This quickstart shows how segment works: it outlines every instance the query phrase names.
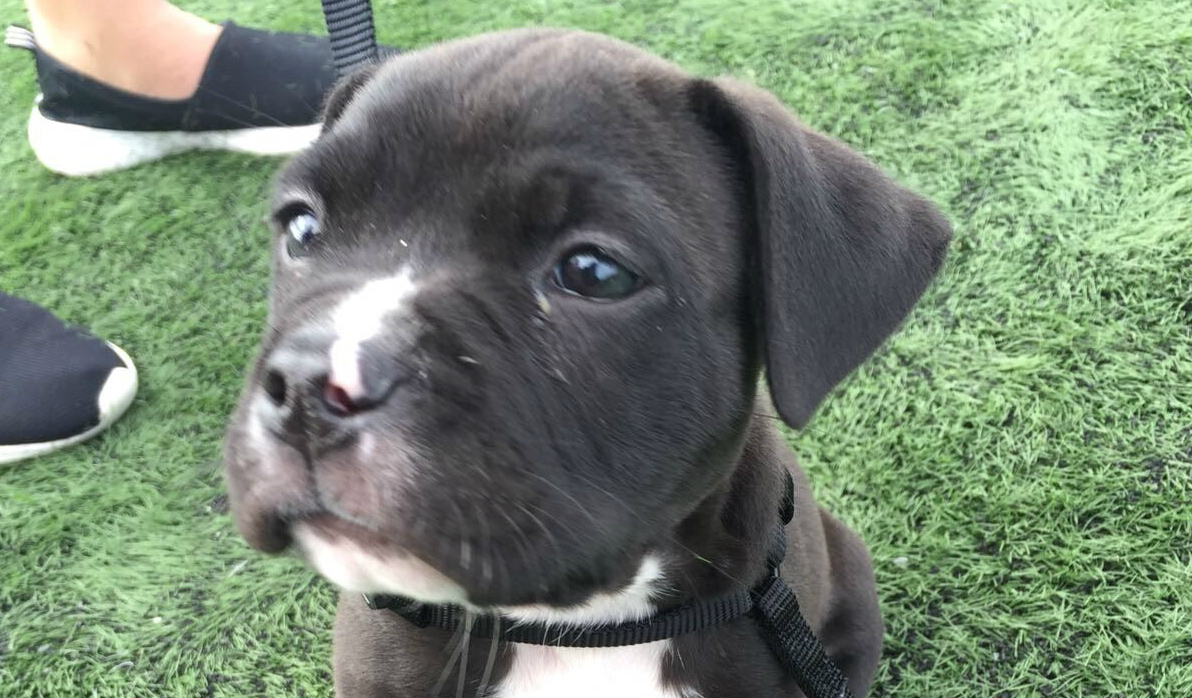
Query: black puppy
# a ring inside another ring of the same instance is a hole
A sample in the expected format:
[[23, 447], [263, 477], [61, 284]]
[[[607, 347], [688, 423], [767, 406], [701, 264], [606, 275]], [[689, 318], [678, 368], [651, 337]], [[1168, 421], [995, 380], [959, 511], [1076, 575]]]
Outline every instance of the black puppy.
[[[231, 425], [226, 448], [227, 475], [236, 521], [250, 544], [269, 553], [294, 548], [343, 590], [335, 636], [336, 692], [344, 697], [478, 694], [500, 697], [730, 698], [800, 695], [748, 618], [672, 640], [612, 649], [557, 648], [474, 640], [465, 654], [444, 630], [419, 629], [390, 612], [369, 610], [358, 592], [393, 593], [500, 614], [506, 619], [581, 625], [621, 621], [758, 582], [788, 470], [796, 482], [796, 511], [783, 570], [810, 623], [859, 696], [868, 690], [881, 651], [882, 625], [869, 555], [857, 536], [814, 504], [807, 481], [768, 413], [771, 400], [786, 424], [802, 427], [826, 393], [878, 346], [908, 312], [944, 259], [950, 226], [927, 201], [900, 187], [848, 147], [804, 127], [773, 96], [736, 81], [698, 79], [625, 43], [576, 31], [514, 31], [454, 42], [402, 56], [348, 78], [329, 101], [324, 135], [278, 179], [274, 208], [276, 257], [269, 329]], [[771, 395], [757, 387], [764, 367]]]

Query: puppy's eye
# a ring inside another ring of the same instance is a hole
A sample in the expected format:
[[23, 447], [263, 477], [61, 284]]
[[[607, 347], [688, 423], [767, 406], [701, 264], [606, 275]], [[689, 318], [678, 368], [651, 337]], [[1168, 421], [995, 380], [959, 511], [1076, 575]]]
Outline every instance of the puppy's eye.
[[287, 236], [286, 243], [286, 248], [289, 255], [295, 258], [303, 257], [309, 254], [321, 230], [320, 223], [313, 213], [307, 210], [303, 209], [295, 212], [286, 218], [284, 223]]
[[640, 288], [641, 282], [638, 276], [605, 252], [595, 247], [583, 247], [568, 253], [556, 266], [554, 272], [555, 283], [563, 290], [584, 297], [603, 300], [611, 300], [627, 297]]

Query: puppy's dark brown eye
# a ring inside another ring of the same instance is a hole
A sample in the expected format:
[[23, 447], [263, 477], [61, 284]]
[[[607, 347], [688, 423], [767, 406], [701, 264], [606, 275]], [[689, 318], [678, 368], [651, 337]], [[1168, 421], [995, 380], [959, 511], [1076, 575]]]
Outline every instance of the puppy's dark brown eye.
[[321, 230], [319, 221], [309, 210], [299, 210], [288, 216], [284, 223], [287, 236], [286, 243], [286, 248], [289, 255], [295, 258], [303, 257], [309, 254]]
[[614, 300], [629, 296], [640, 288], [641, 282], [639, 277], [605, 252], [595, 247], [582, 247], [567, 254], [557, 265], [554, 272], [555, 283], [562, 289], [571, 293], [588, 298], [603, 300]]

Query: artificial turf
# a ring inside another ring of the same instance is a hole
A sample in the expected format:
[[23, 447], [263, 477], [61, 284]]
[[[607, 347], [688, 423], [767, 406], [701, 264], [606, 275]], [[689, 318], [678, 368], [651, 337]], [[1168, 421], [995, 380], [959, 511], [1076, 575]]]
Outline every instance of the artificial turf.
[[[808, 430], [791, 437], [825, 504], [863, 534], [874, 555], [888, 634], [874, 696], [1192, 696], [1192, 3], [1181, 1], [850, 0], [629, 2], [426, 0], [375, 3], [381, 39], [406, 47], [512, 25], [567, 25], [602, 31], [643, 45], [702, 74], [736, 74], [773, 90], [812, 124], [849, 142], [943, 206], [958, 229], [946, 270], [900, 334], [830, 399]], [[0, 58], [0, 289], [29, 297], [123, 345], [139, 363], [143, 386], [131, 413], [106, 436], [80, 448], [0, 469], [0, 696], [328, 696], [332, 590], [294, 559], [258, 556], [237, 537], [227, 513], [219, 471], [219, 440], [263, 320], [268, 254], [262, 202], [276, 162], [222, 154], [185, 155], [102, 178], [70, 181], [41, 170], [24, 141], [25, 120], [36, 89], [28, 56], [7, 50]], [[285, 29], [322, 29], [317, 2], [183, 2], [207, 17]], [[0, 0], [0, 19], [23, 19], [19, 0]]]

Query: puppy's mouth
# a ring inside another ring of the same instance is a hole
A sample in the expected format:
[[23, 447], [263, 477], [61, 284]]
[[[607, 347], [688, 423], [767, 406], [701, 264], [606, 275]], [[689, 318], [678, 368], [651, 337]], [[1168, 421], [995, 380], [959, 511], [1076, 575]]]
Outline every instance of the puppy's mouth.
[[292, 537], [298, 552], [323, 576], [342, 589], [359, 593], [404, 595], [427, 603], [460, 603], [466, 601], [466, 594], [461, 586], [420, 558], [397, 547], [383, 534], [329, 513], [321, 513], [296, 520], [291, 524]]
[[321, 512], [296, 519], [291, 524], [291, 528], [296, 531], [298, 527], [305, 527], [313, 534], [330, 541], [350, 541], [363, 548], [380, 552], [394, 547], [394, 543], [386, 536], [370, 528], [329, 512]]

